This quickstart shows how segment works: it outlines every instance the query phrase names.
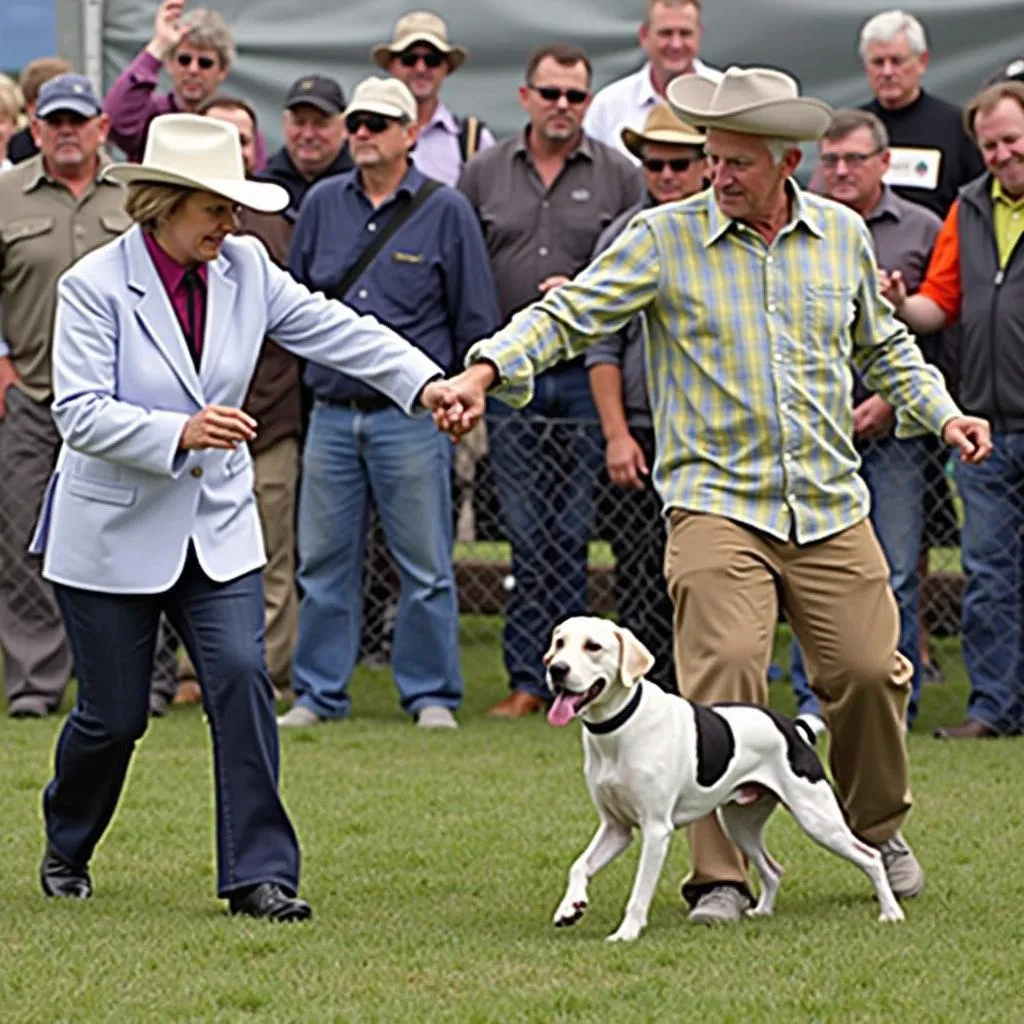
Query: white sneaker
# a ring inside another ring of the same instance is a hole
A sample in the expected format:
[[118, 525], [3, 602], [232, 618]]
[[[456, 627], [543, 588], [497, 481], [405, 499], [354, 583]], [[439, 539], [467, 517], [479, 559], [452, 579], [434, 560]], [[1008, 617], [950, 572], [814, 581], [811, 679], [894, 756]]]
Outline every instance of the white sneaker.
[[452, 712], [446, 707], [439, 705], [430, 705], [423, 707], [416, 715], [416, 725], [421, 728], [430, 729], [458, 729], [458, 724]]
[[277, 724], [279, 728], [303, 728], [322, 723], [324, 719], [311, 710], [301, 705], [295, 705], [284, 714], [277, 718]]

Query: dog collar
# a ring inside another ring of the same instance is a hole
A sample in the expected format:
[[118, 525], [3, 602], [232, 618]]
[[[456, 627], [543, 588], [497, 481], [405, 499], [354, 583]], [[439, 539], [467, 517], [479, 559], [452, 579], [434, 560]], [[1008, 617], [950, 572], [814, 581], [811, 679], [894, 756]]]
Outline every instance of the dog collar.
[[624, 708], [611, 718], [599, 723], [593, 723], [583, 720], [583, 724], [586, 729], [595, 734], [608, 734], [622, 727], [635, 713], [640, 703], [642, 692], [642, 687], [637, 685], [635, 694]]

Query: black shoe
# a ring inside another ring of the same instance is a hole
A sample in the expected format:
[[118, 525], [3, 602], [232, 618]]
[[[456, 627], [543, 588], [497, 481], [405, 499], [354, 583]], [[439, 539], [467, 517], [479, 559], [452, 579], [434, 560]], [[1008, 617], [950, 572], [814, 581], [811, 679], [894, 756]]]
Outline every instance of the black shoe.
[[49, 897], [60, 897], [78, 899], [86, 899], [92, 896], [92, 883], [86, 867], [76, 867], [62, 857], [52, 846], [48, 845], [40, 867], [40, 882], [44, 894]]
[[289, 896], [283, 887], [275, 883], [265, 883], [232, 893], [229, 898], [229, 908], [232, 915], [238, 914], [280, 922], [296, 922], [309, 919], [312, 915], [311, 907], [304, 901], [294, 896]]

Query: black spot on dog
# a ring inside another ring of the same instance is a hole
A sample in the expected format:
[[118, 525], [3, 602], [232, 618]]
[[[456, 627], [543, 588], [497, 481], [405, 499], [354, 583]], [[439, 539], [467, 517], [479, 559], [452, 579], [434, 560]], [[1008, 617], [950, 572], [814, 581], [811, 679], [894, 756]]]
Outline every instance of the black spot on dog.
[[782, 734], [786, 742], [787, 761], [793, 773], [813, 783], [826, 780], [825, 772], [812, 741], [808, 741], [801, 733], [801, 728], [810, 729], [804, 725], [769, 708], [754, 704], [739, 702], [718, 702], [712, 707], [748, 707], [758, 711], [767, 716]]
[[696, 778], [698, 785], [708, 788], [712, 787], [722, 778], [735, 755], [735, 739], [731, 728], [724, 718], [708, 706], [692, 703], [696, 733], [696, 753], [697, 757]]

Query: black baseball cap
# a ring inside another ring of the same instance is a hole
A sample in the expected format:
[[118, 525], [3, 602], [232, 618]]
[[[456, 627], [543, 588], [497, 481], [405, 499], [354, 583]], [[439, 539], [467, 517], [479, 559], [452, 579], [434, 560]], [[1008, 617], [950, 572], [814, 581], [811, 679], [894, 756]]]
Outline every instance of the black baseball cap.
[[344, 111], [346, 104], [343, 92], [338, 82], [327, 76], [313, 74], [301, 77], [294, 82], [287, 93], [284, 106], [288, 109], [301, 105], [310, 105], [329, 115], [338, 114]]

